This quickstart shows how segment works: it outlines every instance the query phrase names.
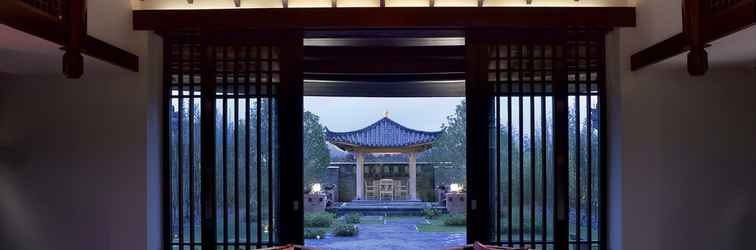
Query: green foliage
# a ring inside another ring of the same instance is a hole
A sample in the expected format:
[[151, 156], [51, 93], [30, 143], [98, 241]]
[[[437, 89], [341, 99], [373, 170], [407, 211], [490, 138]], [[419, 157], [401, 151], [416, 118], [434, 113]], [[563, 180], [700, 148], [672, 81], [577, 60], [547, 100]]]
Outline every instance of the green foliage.
[[442, 211], [439, 209], [432, 208], [428, 208], [423, 210], [423, 214], [425, 219], [429, 219], [429, 220], [438, 218], [441, 214], [442, 216]]
[[345, 222], [348, 224], [359, 224], [361, 215], [358, 213], [349, 213], [344, 216]]
[[[538, 223], [534, 226], [531, 226], [529, 222], [528, 223], [524, 223], [522, 226], [522, 232], [528, 235], [531, 231], [531, 227], [536, 234], [540, 234], [542, 233], [543, 225]], [[501, 218], [501, 232], [502, 234], [506, 234], [509, 232], [508, 219], [504, 217], [505, 218]], [[519, 234], [521, 230], [520, 231], [520, 226], [517, 220], [513, 220], [513, 224], [511, 225], [511, 229], [513, 234]]]
[[335, 226], [334, 227], [332, 233], [336, 236], [343, 237], [354, 236], [358, 234], [359, 232], [357, 226], [356, 226], [352, 224], [339, 224]]
[[304, 233], [304, 238], [307, 239], [321, 239], [325, 237], [326, 231], [325, 229], [321, 228], [305, 228]]
[[428, 155], [429, 161], [436, 162], [451, 162], [456, 171], [446, 171], [437, 178], [436, 183], [442, 183], [447, 185], [451, 183], [465, 183], [466, 151], [466, 105], [464, 100], [461, 103], [456, 106], [454, 114], [450, 115], [446, 118], [446, 122], [442, 126], [442, 135], [433, 143], [433, 148], [428, 151]]
[[466, 215], [464, 214], [449, 214], [445, 215], [441, 218], [445, 226], [465, 226], [466, 224]]
[[304, 218], [304, 226], [307, 227], [330, 227], [335, 219], [335, 215], [331, 213], [323, 212], [319, 212], [321, 213], [305, 213]]
[[306, 111], [303, 116], [304, 125], [303, 126], [304, 132], [303, 130], [304, 166], [304, 181], [305, 187], [309, 187], [314, 183], [321, 183], [325, 181], [327, 168], [330, 163], [330, 156], [325, 139], [324, 128], [319, 122], [319, 117], [311, 112]]

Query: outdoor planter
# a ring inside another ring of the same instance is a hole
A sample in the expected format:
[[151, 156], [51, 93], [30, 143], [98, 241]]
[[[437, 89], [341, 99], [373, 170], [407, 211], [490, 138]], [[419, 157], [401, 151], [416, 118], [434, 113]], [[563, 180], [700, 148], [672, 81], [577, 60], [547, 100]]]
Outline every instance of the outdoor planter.
[[451, 192], [446, 194], [446, 207], [448, 212], [451, 213], [465, 213], [466, 209], [466, 193], [463, 193]]
[[321, 193], [312, 193], [310, 194], [304, 194], [304, 211], [307, 213], [324, 212], [326, 207], [327, 199], [325, 194]]

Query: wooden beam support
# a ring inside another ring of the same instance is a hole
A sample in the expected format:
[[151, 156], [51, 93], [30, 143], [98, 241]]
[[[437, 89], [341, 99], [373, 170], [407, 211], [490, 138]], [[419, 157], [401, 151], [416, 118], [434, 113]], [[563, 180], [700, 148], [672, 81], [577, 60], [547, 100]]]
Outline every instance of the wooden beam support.
[[84, 38], [85, 39], [87, 30], [86, 25], [86, 4], [85, 0], [69, 0], [64, 4], [65, 12], [65, 17], [63, 18], [66, 29], [66, 34], [64, 46], [65, 52], [63, 56], [63, 74], [68, 78], [76, 79], [80, 78], [83, 73], [83, 57], [81, 53]]
[[685, 52], [688, 47], [688, 40], [684, 33], [679, 33], [674, 36], [652, 46], [634, 54], [631, 57], [631, 70], [635, 71], [642, 68], [659, 62]]
[[636, 23], [635, 8], [631, 7], [457, 7], [434, 8], [421, 7], [405, 7], [401, 8], [291, 8], [269, 9], [240, 9], [168, 10], [133, 10], [133, 24], [135, 30], [151, 30], [166, 31], [206, 29], [294, 28], [309, 29], [390, 28], [447, 28], [486, 27], [491, 28], [513, 26], [556, 26], [560, 27], [575, 26], [633, 27]]
[[465, 96], [465, 79], [457, 81], [441, 82], [380, 82], [330, 81], [326, 82], [320, 81], [313, 81], [305, 80], [304, 89], [305, 96], [334, 96], [357, 97], [461, 97]]
[[120, 67], [133, 72], [139, 72], [139, 60], [138, 56], [130, 52], [93, 37], [88, 35], [84, 38], [82, 50], [83, 54], [93, 57]]
[[[66, 46], [67, 36], [66, 28], [62, 21], [63, 17], [56, 17], [35, 8], [27, 4], [17, 0], [5, 0], [0, 2], [0, 23], [34, 36], [44, 39], [62, 46]], [[138, 72], [139, 67], [138, 63], [139, 61], [138, 56], [93, 37], [85, 34], [82, 41], [80, 51], [84, 54], [99, 59], [134, 72]]]
[[[740, 4], [711, 16], [705, 26], [709, 27], [708, 31], [703, 34], [703, 43], [706, 44], [727, 36], [731, 34], [747, 28], [756, 23], [756, 14], [754, 10], [756, 7], [753, 0], [751, 1], [744, 1]], [[636, 53], [631, 56], [631, 70], [635, 71], [675, 56], [690, 50], [691, 46], [689, 39], [685, 33], [679, 33], [663, 41], [649, 47]]]
[[708, 69], [708, 55], [705, 49], [706, 42], [704, 37], [707, 33], [708, 14], [707, 1], [699, 0], [683, 0], [683, 33], [687, 36], [687, 41], [690, 45], [690, 50], [687, 56], [687, 68], [690, 75], [696, 76], [703, 75]]

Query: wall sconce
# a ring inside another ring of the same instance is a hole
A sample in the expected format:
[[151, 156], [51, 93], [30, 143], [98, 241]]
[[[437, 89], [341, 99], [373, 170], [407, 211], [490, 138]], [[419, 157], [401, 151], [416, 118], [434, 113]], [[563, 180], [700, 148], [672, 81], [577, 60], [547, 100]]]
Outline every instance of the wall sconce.
[[322, 187], [320, 183], [316, 183], [312, 185], [311, 189], [311, 193], [314, 194], [320, 193], [322, 189]]
[[459, 193], [463, 191], [463, 186], [461, 184], [453, 183], [450, 186], [450, 191], [455, 193]]

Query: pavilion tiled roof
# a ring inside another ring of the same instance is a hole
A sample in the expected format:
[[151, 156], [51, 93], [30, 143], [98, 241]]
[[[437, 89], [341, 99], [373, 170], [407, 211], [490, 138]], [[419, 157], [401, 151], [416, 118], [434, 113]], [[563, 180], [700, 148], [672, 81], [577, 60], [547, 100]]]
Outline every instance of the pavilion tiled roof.
[[336, 145], [343, 144], [368, 148], [394, 148], [411, 146], [430, 143], [434, 141], [441, 135], [441, 131], [421, 131], [408, 128], [394, 121], [386, 117], [362, 129], [348, 132], [335, 132], [331, 131], [326, 128], [326, 140]]

